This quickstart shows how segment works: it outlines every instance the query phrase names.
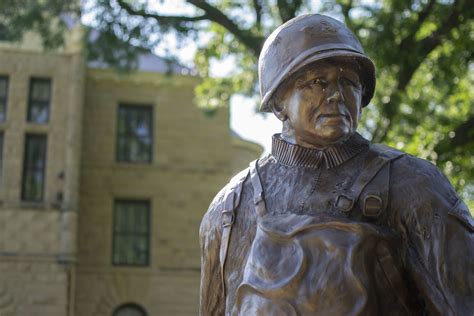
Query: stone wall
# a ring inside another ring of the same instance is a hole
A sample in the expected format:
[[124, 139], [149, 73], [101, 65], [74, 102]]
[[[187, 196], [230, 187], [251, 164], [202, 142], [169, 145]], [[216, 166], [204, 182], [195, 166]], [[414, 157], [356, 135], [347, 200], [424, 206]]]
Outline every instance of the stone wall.
[[0, 262], [0, 275], [2, 276], [0, 280], [0, 316], [30, 316], [34, 315], [63, 316], [68, 315], [68, 311], [70, 303], [68, 299], [69, 291], [69, 280], [71, 273], [68, 267], [58, 264], [55, 256], [22, 254], [9, 257], [3, 256]]
[[[119, 305], [131, 302], [141, 305], [150, 315], [197, 315], [198, 303], [200, 258], [198, 236], [200, 221], [212, 198], [231, 176], [233, 167], [232, 159], [238, 151], [233, 148], [228, 123], [228, 110], [222, 110], [212, 117], [205, 116], [193, 103], [193, 90], [199, 79], [175, 75], [171, 76], [143, 73], [119, 76], [110, 70], [88, 70], [85, 102], [81, 194], [81, 211], [79, 219], [79, 253], [76, 294], [76, 316], [109, 315]], [[139, 267], [113, 266], [111, 262], [112, 252], [113, 204], [115, 198], [130, 199], [146, 199], [151, 201], [151, 258], [149, 266]], [[153, 105], [154, 133], [153, 160], [150, 164], [117, 163], [115, 157], [117, 108], [120, 102]], [[254, 150], [254, 156], [258, 156], [258, 150]]]
[[[42, 53], [8, 47], [0, 49], [0, 75], [9, 77], [8, 99], [6, 121], [0, 124], [0, 130], [4, 136], [3, 158], [0, 193], [0, 315], [37, 315], [60, 316], [71, 315], [72, 306], [71, 293], [76, 247], [76, 221], [78, 208], [81, 120], [84, 77], [84, 63], [81, 54], [66, 54]], [[43, 201], [33, 203], [21, 201], [21, 187], [25, 139], [27, 133], [43, 134], [47, 136], [47, 161], [45, 169], [45, 188]], [[44, 77], [52, 79], [52, 91], [49, 122], [45, 124], [28, 123], [26, 117], [28, 103], [29, 85], [31, 77]]]

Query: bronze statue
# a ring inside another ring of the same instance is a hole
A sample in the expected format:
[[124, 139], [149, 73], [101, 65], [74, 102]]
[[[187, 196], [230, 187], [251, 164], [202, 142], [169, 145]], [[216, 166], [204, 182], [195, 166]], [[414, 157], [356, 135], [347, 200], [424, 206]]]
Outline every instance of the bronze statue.
[[282, 133], [273, 136], [272, 154], [252, 163], [249, 168], [240, 173], [216, 196], [202, 222], [200, 234], [202, 251], [201, 315], [474, 315], [474, 254], [473, 221], [468, 209], [445, 177], [430, 163], [383, 145], [372, 144], [356, 132], [361, 110], [372, 98], [375, 87], [374, 65], [364, 52], [358, 40], [345, 25], [327, 16], [311, 14], [298, 17], [276, 29], [266, 41], [259, 59], [259, 71], [262, 100], [261, 110], [273, 112], [283, 123]]

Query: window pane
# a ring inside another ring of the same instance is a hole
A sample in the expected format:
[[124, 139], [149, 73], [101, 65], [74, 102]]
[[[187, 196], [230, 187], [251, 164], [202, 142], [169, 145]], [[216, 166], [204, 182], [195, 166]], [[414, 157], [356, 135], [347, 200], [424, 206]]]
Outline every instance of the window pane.
[[29, 122], [40, 123], [47, 123], [49, 119], [49, 113], [51, 97], [51, 79], [44, 79], [32, 78], [30, 84], [30, 90], [28, 110], [28, 116], [27, 118]]
[[30, 138], [28, 144], [28, 154], [26, 162], [29, 169], [35, 172], [43, 170], [45, 163], [45, 143], [42, 139], [35, 136]]
[[144, 205], [140, 206], [139, 207], [135, 213], [136, 214], [134, 218], [133, 227], [134, 231], [138, 233], [146, 234], [148, 229], [148, 212], [144, 209]]
[[152, 159], [152, 110], [151, 106], [120, 105], [118, 113], [117, 138], [117, 160], [121, 162], [150, 162]]
[[134, 257], [137, 262], [141, 262], [146, 263], [148, 260], [148, 238], [146, 237], [140, 236], [136, 236], [133, 240], [133, 251]]
[[117, 204], [116, 208], [115, 213], [115, 231], [124, 233], [127, 232], [127, 221], [125, 217], [126, 213], [127, 213], [125, 209], [123, 207], [119, 207]]
[[130, 238], [126, 237], [128, 236], [117, 235], [115, 238], [114, 248], [114, 263], [117, 264], [129, 264], [131, 260], [129, 259], [131, 250]]
[[0, 122], [4, 122], [6, 118], [6, 100], [4, 100], [0, 99]]
[[151, 117], [147, 111], [136, 112], [136, 120], [133, 125], [133, 133], [138, 137], [142, 138], [146, 137], [150, 137], [151, 127]]
[[5, 97], [7, 95], [8, 87], [8, 78], [4, 76], [0, 76], [0, 97]]
[[30, 106], [29, 120], [30, 122], [41, 123], [46, 123], [48, 122], [49, 110], [49, 105], [42, 102], [31, 101]]
[[37, 173], [33, 172], [30, 172], [25, 175], [24, 182], [24, 195], [23, 199], [26, 200], [36, 201], [40, 201], [42, 198], [43, 181], [42, 174]]
[[132, 234], [120, 234], [116, 233], [114, 245], [113, 260], [114, 264], [133, 265], [147, 265], [148, 261], [148, 236], [135, 236]]
[[0, 76], [0, 122], [4, 122], [6, 118], [7, 101], [8, 97], [8, 77], [2, 76]]
[[46, 135], [26, 135], [23, 167], [22, 199], [26, 201], [41, 201], [43, 198], [45, 174], [46, 156]]
[[46, 79], [33, 79], [32, 82], [31, 95], [31, 99], [35, 101], [44, 101], [49, 102], [50, 98], [50, 88], [51, 88], [50, 84], [51, 84], [50, 80]]
[[115, 203], [114, 218], [114, 240], [112, 260], [114, 264], [123, 265], [148, 265], [149, 251], [149, 221], [150, 205], [148, 201], [130, 201], [118, 200]]

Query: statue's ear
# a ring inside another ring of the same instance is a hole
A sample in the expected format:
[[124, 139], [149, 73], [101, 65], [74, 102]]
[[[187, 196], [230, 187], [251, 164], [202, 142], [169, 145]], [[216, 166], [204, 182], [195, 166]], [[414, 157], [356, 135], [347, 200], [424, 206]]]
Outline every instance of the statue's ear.
[[271, 103], [271, 107], [272, 111], [277, 118], [281, 121], [286, 121], [288, 117], [287, 114], [286, 108], [283, 103], [282, 100], [276, 97], [275, 97], [270, 101]]

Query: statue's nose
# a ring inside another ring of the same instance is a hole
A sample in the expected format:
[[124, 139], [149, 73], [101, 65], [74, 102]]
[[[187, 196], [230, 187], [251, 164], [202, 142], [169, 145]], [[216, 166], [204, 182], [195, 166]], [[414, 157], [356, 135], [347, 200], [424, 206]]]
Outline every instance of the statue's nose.
[[327, 98], [327, 102], [330, 103], [335, 102], [339, 102], [341, 97], [341, 96], [340, 92], [336, 89], [334, 90], [333, 90]]

